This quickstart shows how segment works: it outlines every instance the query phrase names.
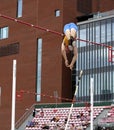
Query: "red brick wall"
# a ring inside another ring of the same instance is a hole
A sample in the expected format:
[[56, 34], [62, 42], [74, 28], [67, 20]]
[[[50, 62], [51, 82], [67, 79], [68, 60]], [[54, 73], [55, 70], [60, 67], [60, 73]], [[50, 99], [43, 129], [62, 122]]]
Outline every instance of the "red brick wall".
[[[43, 38], [43, 43], [42, 52], [43, 50], [42, 57], [42, 87], [41, 89], [42, 93], [53, 96], [53, 92], [56, 91], [58, 91], [59, 96], [61, 96], [61, 88], [62, 76], [61, 69], [62, 71], [61, 61], [60, 46], [62, 41], [62, 37], [58, 35], [51, 33], [43, 31], [39, 31], [38, 33], [39, 37]], [[62, 9], [62, 2], [59, 3], [61, 3], [60, 6], [57, 0], [51, 3], [50, 0], [47, 1], [47, 3], [44, 3], [44, 1], [39, 1], [38, 6], [44, 8], [39, 8], [38, 10], [38, 14], [37, 19], [38, 17], [38, 22], [37, 24], [42, 27], [49, 28], [47, 29], [54, 30], [60, 32], [62, 32], [62, 15], [61, 16], [59, 17], [55, 17], [55, 13], [54, 15], [56, 9]], [[48, 103], [51, 102], [55, 102], [55, 99], [47, 97], [42, 97], [42, 102]], [[50, 4], [48, 7], [47, 4]], [[61, 15], [62, 13], [61, 11]]]
[[[9, 39], [0, 40], [0, 47], [9, 44], [18, 42], [20, 43], [19, 54], [12, 55], [10, 56], [0, 57], [0, 85], [2, 88], [2, 105], [0, 108], [0, 124], [6, 124], [4, 125], [0, 125], [0, 130], [9, 130], [11, 126], [10, 127], [11, 121], [11, 103], [12, 81], [12, 65], [13, 59], [17, 59], [17, 84], [16, 82], [17, 91], [22, 90], [30, 91], [35, 92], [36, 88], [36, 67], [37, 59], [36, 55], [37, 51], [37, 38], [43, 38], [42, 68], [42, 85], [41, 92], [45, 94], [54, 96], [52, 92], [57, 91], [60, 97], [68, 98], [72, 98], [71, 81], [71, 71], [65, 67], [64, 62], [61, 55], [60, 46], [62, 41], [62, 37], [52, 33], [36, 29], [8, 20], [4, 19], [0, 17], [0, 27], [9, 26]], [[23, 0], [23, 17], [18, 19], [27, 22], [59, 32], [63, 32], [63, 24], [70, 22], [75, 22], [75, 17], [80, 14], [76, 10], [77, 5], [76, 0], [53, 0], [38, 0]], [[21, 117], [26, 110], [25, 109], [30, 107], [35, 101], [35, 95], [31, 94], [23, 94], [22, 101], [16, 101], [16, 121]], [[8, 16], [16, 18], [16, 11], [17, 5], [16, 0], [8, 1], [10, 0], [1, 0], [0, 9], [0, 13]], [[112, 8], [114, 4], [112, 0], [103, 0], [108, 4], [100, 3], [99, 7], [101, 11], [106, 11]], [[52, 98], [42, 97], [41, 103], [51, 103], [56, 101]], [[55, 17], [54, 12], [56, 9], [60, 9], [61, 13], [61, 17]], [[94, 0], [93, 8], [93, 12], [98, 11], [97, 3]], [[57, 101], [61, 103], [61, 100]]]
[[[89, 13], [94, 13], [99, 11], [100, 12], [105, 12], [111, 10], [113, 10], [114, 8], [114, 1], [112, 0], [83, 0], [85, 1], [76, 0], [77, 14], [77, 16], [85, 15]], [[90, 6], [91, 4], [91, 8]]]
[[105, 12], [111, 10], [113, 10], [114, 8], [114, 1], [112, 0], [93, 0], [92, 11], [92, 12], [96, 12], [100, 11], [101, 12]]
[[[0, 108], [0, 129], [9, 130], [11, 127], [11, 107], [12, 79], [12, 65], [13, 59], [17, 59], [17, 81], [16, 85], [17, 91], [22, 90], [27, 90], [35, 92], [36, 80], [36, 50], [37, 38], [36, 34], [35, 29], [26, 26], [21, 24], [16, 23], [12, 21], [1, 18], [0, 19], [0, 27], [7, 26], [9, 26], [9, 37], [8, 39], [0, 40], [0, 46], [4, 46], [13, 43], [19, 42], [20, 45], [19, 50], [19, 54], [12, 55], [10, 56], [0, 57], [0, 85], [2, 88], [2, 104]], [[34, 102], [35, 104], [35, 96], [30, 94], [24, 94], [22, 98], [22, 101], [16, 101], [16, 121], [21, 117], [26, 110], [26, 108], [29, 108]], [[23, 11], [23, 18], [19, 18], [21, 20], [35, 24], [36, 20], [35, 21], [36, 14], [35, 16], [36, 8], [35, 0], [32, 1], [24, 0]], [[0, 13], [8, 16], [16, 18], [16, 9], [17, 5], [16, 1], [10, 1], [6, 0], [1, 2], [3, 3], [1, 4], [0, 5]], [[26, 13], [31, 12], [29, 15]]]
[[[37, 38], [41, 37], [43, 40], [42, 74], [42, 87], [41, 92], [45, 94], [52, 95], [54, 91], [58, 91], [59, 96], [63, 95], [62, 94], [62, 61], [60, 47], [62, 41], [62, 37], [57, 35], [40, 30], [35, 29], [6, 19], [0, 18], [0, 27], [7, 26], [9, 26], [9, 37], [8, 39], [0, 40], [0, 46], [2, 46], [13, 43], [18, 42], [19, 42], [20, 45], [19, 50], [19, 54], [14, 55], [12, 56], [0, 57], [0, 85], [2, 88], [2, 105], [0, 108], [0, 115], [4, 115], [0, 119], [0, 124], [8, 124], [6, 125], [0, 125], [0, 129], [2, 129], [9, 130], [11, 126], [10, 127], [11, 121], [11, 103], [12, 83], [12, 60], [15, 59], [17, 60], [17, 84], [16, 82], [17, 91], [22, 90], [35, 92], [36, 88], [36, 62], [37, 64], [36, 56]], [[62, 32], [63, 23], [62, 22], [63, 18], [62, 17], [62, 11], [61, 12], [61, 17], [55, 17], [54, 12], [55, 14], [55, 9], [62, 9], [62, 3], [58, 3], [58, 1], [51, 4], [50, 4], [48, 8], [47, 6], [50, 2], [50, 0], [46, 1], [48, 3], [44, 3], [44, 1], [38, 1], [38, 3], [34, 0], [31, 3], [31, 0], [24, 0], [23, 7], [23, 17], [18, 19], [25, 21], [26, 22], [27, 22], [44, 27], [61, 32]], [[23, 94], [22, 99], [21, 101], [16, 100], [16, 121], [21, 117], [26, 110], [25, 109], [30, 107], [34, 102], [35, 104], [35, 95], [31, 94]], [[5, 0], [6, 1], [2, 2], [2, 7], [0, 3], [0, 5], [1, 13], [8, 16], [16, 18], [16, 11], [17, 3], [14, 1], [10, 2]], [[55, 99], [51, 99], [43, 96], [41, 102], [49, 103], [54, 102], [55, 102]]]

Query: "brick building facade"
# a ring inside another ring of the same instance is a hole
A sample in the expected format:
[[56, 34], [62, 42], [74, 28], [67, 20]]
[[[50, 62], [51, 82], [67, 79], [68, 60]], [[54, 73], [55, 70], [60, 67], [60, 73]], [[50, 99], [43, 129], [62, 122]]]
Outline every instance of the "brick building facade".
[[[13, 59], [17, 59], [16, 86], [16, 92], [21, 90], [26, 91], [33, 92], [34, 94], [23, 93], [21, 100], [16, 100], [16, 121], [22, 116], [26, 109], [31, 107], [36, 102], [36, 97], [35, 93], [37, 92], [37, 75], [38, 71], [37, 65], [38, 61], [38, 39], [42, 37], [42, 56], [41, 79], [41, 94], [53, 96], [55, 90], [60, 97], [68, 98], [72, 99], [71, 78], [71, 72], [65, 67], [64, 62], [61, 56], [60, 46], [62, 41], [62, 36], [44, 30], [38, 29], [10, 20], [6, 18], [0, 17], [0, 77], [1, 96], [0, 117], [0, 123], [5, 125], [0, 125], [0, 129], [9, 130], [11, 127], [11, 113], [12, 91], [12, 79]], [[82, 3], [77, 0], [54, 0], [54, 2], [51, 0], [22, 0], [24, 1], [18, 0], [11, 0], [13, 1], [3, 0], [5, 1], [0, 0], [0, 14], [14, 18], [42, 27], [62, 33], [64, 24], [71, 21], [76, 22], [76, 17], [79, 16], [100, 11], [107, 11], [113, 9], [114, 1], [112, 0], [88, 0]], [[54, 103], [56, 99], [45, 96], [41, 96], [39, 103]], [[22, 13], [20, 17], [18, 7], [19, 1], [21, 1], [22, 7]], [[2, 35], [4, 27], [8, 27], [8, 35]], [[55, 13], [60, 10], [60, 16], [56, 16]], [[62, 102], [65, 100], [60, 100], [57, 102]], [[81, 3], [83, 6], [82, 8]]]

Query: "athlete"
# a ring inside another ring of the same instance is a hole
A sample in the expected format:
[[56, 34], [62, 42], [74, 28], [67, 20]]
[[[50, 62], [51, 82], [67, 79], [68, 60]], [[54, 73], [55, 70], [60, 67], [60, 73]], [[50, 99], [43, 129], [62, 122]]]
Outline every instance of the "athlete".
[[[72, 70], [75, 63], [77, 59], [78, 53], [76, 43], [77, 34], [78, 28], [76, 24], [74, 23], [69, 23], [65, 25], [64, 28], [64, 33], [65, 35], [61, 45], [61, 51], [63, 58], [64, 58], [66, 67], [68, 67]], [[72, 60], [70, 64], [69, 63], [67, 56], [67, 52], [68, 54], [69, 52], [73, 52], [73, 56]]]

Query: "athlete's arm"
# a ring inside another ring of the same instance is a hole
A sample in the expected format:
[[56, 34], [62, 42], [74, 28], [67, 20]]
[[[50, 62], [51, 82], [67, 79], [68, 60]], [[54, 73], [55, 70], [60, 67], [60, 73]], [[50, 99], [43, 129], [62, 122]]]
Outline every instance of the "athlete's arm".
[[72, 71], [74, 65], [76, 61], [78, 56], [77, 48], [76, 44], [74, 47], [73, 45], [73, 52], [74, 54], [71, 62], [69, 66]]
[[61, 52], [63, 57], [65, 61], [65, 65], [68, 67], [69, 66], [67, 57], [66, 52], [65, 45], [64, 44], [64, 40], [61, 45]]

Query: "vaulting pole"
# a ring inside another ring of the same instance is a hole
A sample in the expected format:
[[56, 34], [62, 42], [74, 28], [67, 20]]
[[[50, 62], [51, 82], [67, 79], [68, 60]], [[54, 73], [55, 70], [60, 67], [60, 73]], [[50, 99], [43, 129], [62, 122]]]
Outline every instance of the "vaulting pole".
[[11, 130], [15, 130], [15, 111], [16, 97], [16, 60], [13, 60], [13, 72], [12, 85], [12, 107], [11, 120]]
[[76, 93], [77, 95], [79, 85], [83, 72], [81, 69], [78, 79], [78, 82], [77, 82], [75, 90], [74, 97], [72, 101], [72, 102], [69, 113], [66, 124], [65, 129], [66, 130], [67, 130], [69, 121], [72, 113], [72, 111], [74, 104], [74, 100], [76, 97]]
[[93, 78], [91, 78], [90, 84], [90, 88], [91, 100], [91, 117], [90, 130], [93, 130]]

